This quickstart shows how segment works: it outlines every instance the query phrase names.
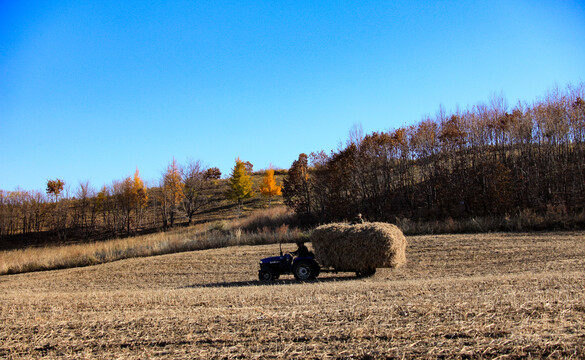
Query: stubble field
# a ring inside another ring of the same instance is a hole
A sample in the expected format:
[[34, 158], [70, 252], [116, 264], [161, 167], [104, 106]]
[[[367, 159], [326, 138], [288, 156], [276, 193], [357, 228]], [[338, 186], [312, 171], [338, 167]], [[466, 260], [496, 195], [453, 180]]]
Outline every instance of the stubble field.
[[[351, 273], [324, 274], [315, 282], [297, 283], [287, 276], [271, 285], [257, 284], [258, 259], [278, 253], [278, 245], [234, 247], [128, 260], [84, 268], [0, 276], [0, 358], [124, 359], [291, 358], [585, 358], [585, 232], [418, 236], [408, 238], [407, 265], [399, 269], [380, 269], [372, 278], [358, 279]], [[294, 251], [294, 245], [286, 244], [285, 249]]]

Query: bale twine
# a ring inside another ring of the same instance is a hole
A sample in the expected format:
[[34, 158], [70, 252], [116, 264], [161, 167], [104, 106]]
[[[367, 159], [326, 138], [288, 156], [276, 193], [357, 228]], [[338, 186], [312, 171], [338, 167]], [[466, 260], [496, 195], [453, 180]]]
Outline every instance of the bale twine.
[[343, 223], [334, 223], [320, 226], [314, 230], [311, 239], [312, 244], [316, 258], [324, 267], [332, 267], [340, 271], [358, 271], [362, 272], [373, 269], [383, 267], [392, 268], [400, 266], [406, 263], [405, 249], [407, 242], [401, 230], [393, 224], [377, 222], [351, 225]]

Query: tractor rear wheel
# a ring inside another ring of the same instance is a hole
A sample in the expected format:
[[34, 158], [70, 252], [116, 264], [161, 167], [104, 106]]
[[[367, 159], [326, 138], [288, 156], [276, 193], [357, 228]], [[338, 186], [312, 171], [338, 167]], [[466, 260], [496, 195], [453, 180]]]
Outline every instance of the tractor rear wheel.
[[294, 265], [293, 272], [295, 279], [299, 281], [305, 281], [315, 279], [317, 272], [313, 264], [308, 261], [300, 261]]

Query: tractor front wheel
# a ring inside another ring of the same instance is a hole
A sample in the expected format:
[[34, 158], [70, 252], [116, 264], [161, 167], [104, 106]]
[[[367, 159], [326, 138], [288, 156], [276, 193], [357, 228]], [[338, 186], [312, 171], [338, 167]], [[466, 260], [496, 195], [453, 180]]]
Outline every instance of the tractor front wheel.
[[274, 273], [275, 272], [270, 269], [263, 269], [259, 271], [259, 280], [262, 282], [267, 282], [275, 280], [277, 278]]

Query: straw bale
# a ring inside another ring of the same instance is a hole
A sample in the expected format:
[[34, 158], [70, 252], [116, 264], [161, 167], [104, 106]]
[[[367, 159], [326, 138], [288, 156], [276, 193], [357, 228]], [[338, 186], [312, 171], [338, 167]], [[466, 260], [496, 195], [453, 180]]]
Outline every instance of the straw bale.
[[392, 268], [400, 266], [406, 263], [405, 249], [407, 242], [401, 230], [393, 224], [377, 222], [351, 225], [344, 223], [333, 223], [320, 226], [314, 230], [311, 239], [312, 244], [316, 258], [324, 267], [332, 267], [341, 271], [358, 271], [363, 272], [380, 267]]

